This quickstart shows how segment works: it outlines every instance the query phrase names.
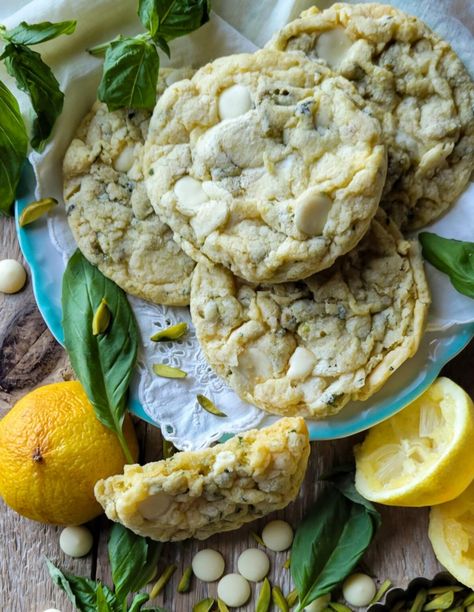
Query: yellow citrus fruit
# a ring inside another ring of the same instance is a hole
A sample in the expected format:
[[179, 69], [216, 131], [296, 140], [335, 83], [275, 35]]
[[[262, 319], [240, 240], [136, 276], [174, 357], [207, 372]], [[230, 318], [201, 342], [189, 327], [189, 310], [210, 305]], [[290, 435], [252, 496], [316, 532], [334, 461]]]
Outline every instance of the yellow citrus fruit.
[[[46, 385], [25, 395], [0, 422], [0, 495], [9, 506], [19, 513], [31, 519], [46, 523], [74, 525], [84, 523], [101, 514], [103, 510], [94, 497], [94, 485], [98, 480], [121, 472], [126, 461], [116, 435], [100, 423], [80, 383], [74, 381]], [[134, 459], [138, 454], [138, 446], [131, 420], [127, 418], [125, 422], [125, 436]]]
[[474, 590], [474, 482], [457, 498], [446, 503], [431, 508], [429, 527], [429, 536], [436, 556], [441, 564], [447, 568], [449, 572], [461, 582]]
[[401, 506], [426, 506], [438, 504], [454, 499], [463, 492], [474, 478], [474, 404], [465, 391], [448, 378], [439, 378], [417, 399], [396, 415], [371, 429], [363, 443], [355, 448], [356, 464], [356, 488], [365, 498], [383, 504]]

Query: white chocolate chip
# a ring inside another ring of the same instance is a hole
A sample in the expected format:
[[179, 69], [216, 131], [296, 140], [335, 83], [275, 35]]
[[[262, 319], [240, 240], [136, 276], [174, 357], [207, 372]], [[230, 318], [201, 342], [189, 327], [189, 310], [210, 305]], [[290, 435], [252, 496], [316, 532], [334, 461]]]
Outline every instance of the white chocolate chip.
[[242, 374], [250, 380], [261, 379], [266, 379], [272, 376], [273, 372], [273, 366], [271, 361], [267, 354], [258, 348], [250, 346], [241, 351], [238, 357], [238, 364]]
[[252, 101], [248, 88], [242, 85], [236, 84], [226, 89], [219, 95], [218, 108], [220, 119], [222, 120], [234, 118], [246, 113], [252, 106]]
[[229, 207], [223, 202], [210, 201], [201, 205], [195, 216], [191, 219], [190, 224], [193, 229], [197, 239], [201, 241], [206, 239], [212, 232], [226, 223], [229, 216]]
[[344, 598], [348, 604], [357, 607], [364, 607], [368, 605], [374, 597], [376, 592], [376, 587], [374, 581], [368, 575], [360, 573], [356, 573], [351, 575], [344, 581], [342, 589]]
[[80, 526], [71, 526], [63, 529], [60, 535], [59, 543], [61, 550], [67, 555], [76, 558], [82, 557], [88, 554], [92, 548], [93, 544], [93, 537], [90, 531], [86, 527]]
[[317, 56], [323, 59], [333, 68], [338, 67], [350, 47], [352, 43], [345, 33], [343, 29], [335, 29], [321, 34], [318, 39], [315, 46], [315, 51]]
[[174, 184], [174, 191], [179, 203], [179, 210], [184, 214], [194, 215], [199, 209], [201, 204], [207, 201], [208, 197], [202, 187], [202, 183], [190, 176], [183, 176]]
[[113, 164], [114, 168], [117, 172], [121, 172], [126, 173], [132, 168], [134, 161], [134, 146], [130, 145], [124, 148], [115, 160]]
[[200, 551], [193, 557], [192, 564], [192, 569], [195, 576], [200, 580], [207, 582], [213, 582], [219, 579], [223, 575], [225, 567], [225, 563], [224, 559], [220, 553], [212, 549], [205, 549]]
[[250, 548], [243, 552], [239, 557], [237, 563], [239, 573], [248, 580], [255, 582], [262, 581], [269, 572], [270, 564], [269, 559], [265, 552], [256, 548]]
[[225, 576], [219, 581], [217, 589], [219, 598], [227, 605], [231, 607], [238, 607], [244, 605], [249, 599], [251, 592], [250, 586], [247, 580], [243, 576], [233, 573]]
[[156, 520], [166, 513], [171, 504], [171, 500], [169, 496], [162, 492], [159, 492], [150, 496], [141, 502], [138, 507], [138, 510], [145, 520]]
[[282, 520], [275, 520], [268, 523], [264, 528], [262, 532], [262, 538], [266, 547], [274, 551], [279, 552], [287, 550], [291, 545], [293, 541], [293, 531], [291, 526], [286, 522]]
[[333, 201], [325, 194], [315, 189], [309, 189], [299, 197], [295, 204], [295, 223], [298, 230], [310, 236], [317, 236], [322, 234]]
[[11, 259], [5, 259], [0, 261], [0, 292], [11, 294], [18, 292], [22, 289], [26, 281], [26, 273], [24, 268], [18, 261]]
[[316, 362], [316, 358], [313, 352], [304, 347], [297, 347], [289, 360], [289, 368], [287, 374], [288, 378], [293, 379], [299, 379], [301, 380], [307, 377], [312, 371]]
[[304, 608], [304, 612], [321, 612], [327, 608], [329, 603], [331, 599], [331, 594], [327, 594], [317, 598], [310, 604]]

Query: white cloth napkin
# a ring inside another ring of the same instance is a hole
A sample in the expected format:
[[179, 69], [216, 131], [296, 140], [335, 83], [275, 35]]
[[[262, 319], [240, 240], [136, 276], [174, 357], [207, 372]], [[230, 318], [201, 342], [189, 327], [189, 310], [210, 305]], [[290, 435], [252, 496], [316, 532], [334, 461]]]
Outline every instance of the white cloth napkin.
[[[142, 333], [142, 347], [135, 381], [139, 398], [147, 414], [161, 426], [164, 433], [178, 448], [187, 449], [203, 447], [227, 433], [242, 431], [258, 425], [264, 416], [261, 411], [243, 402], [214, 375], [203, 357], [192, 328], [184, 341], [170, 347], [147, 341], [154, 322], [159, 321], [165, 325], [182, 320], [190, 321], [189, 310], [156, 306], [131, 297], [131, 303]], [[117, 34], [134, 34], [142, 30], [136, 15], [136, 0], [3, 0], [0, 4], [0, 22], [11, 28], [23, 20], [33, 23], [45, 20], [54, 21], [78, 19], [77, 31], [71, 36], [64, 36], [37, 47], [54, 71], [66, 96], [64, 110], [54, 130], [54, 137], [42, 154], [32, 153], [30, 157], [37, 179], [37, 197], [53, 196], [62, 200], [61, 162], [65, 151], [80, 120], [95, 99], [102, 61], [86, 54], [86, 48], [112, 38]], [[216, 57], [242, 51], [252, 51], [266, 42], [273, 32], [313, 2], [305, 0], [214, 0], [214, 8], [226, 21], [214, 13], [210, 23], [191, 35], [171, 43], [171, 65], [201, 65]], [[451, 42], [474, 75], [474, 59], [472, 55], [472, 35], [468, 28], [474, 31], [474, 8], [470, 0], [437, 0], [393, 0], [394, 4], [424, 18]], [[433, 292], [433, 305], [429, 321], [430, 329], [442, 329], [454, 324], [474, 320], [474, 301], [456, 293], [445, 276], [428, 266], [429, 279]], [[470, 188], [449, 214], [434, 224], [432, 229], [444, 236], [472, 240], [474, 235], [474, 188]], [[62, 209], [48, 219], [49, 235], [45, 235], [62, 254], [64, 266], [75, 245]], [[151, 364], [158, 360], [185, 369], [189, 374], [185, 382], [158, 378], [151, 373]], [[196, 393], [203, 393], [228, 414], [228, 419], [219, 419], [202, 411], [196, 403]], [[26, 119], [31, 122], [31, 114], [26, 96], [16, 90]], [[0, 67], [0, 76], [14, 89], [12, 82]], [[315, 3], [322, 8], [332, 3], [323, 1]], [[58, 284], [63, 270], [58, 270]]]

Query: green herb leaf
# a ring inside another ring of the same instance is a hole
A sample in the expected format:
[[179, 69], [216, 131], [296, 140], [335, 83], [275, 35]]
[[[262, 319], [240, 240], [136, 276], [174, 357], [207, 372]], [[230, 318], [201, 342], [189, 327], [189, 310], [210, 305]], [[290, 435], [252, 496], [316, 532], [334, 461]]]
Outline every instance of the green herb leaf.
[[189, 33], [197, 29], [209, 20], [210, 4], [209, 0], [155, 0], [155, 4], [159, 23], [157, 32], [167, 40], [171, 40]]
[[165, 39], [159, 36], [155, 36], [154, 40], [156, 44], [167, 56], [169, 59], [171, 56], [171, 51], [169, 46]]
[[31, 143], [36, 150], [42, 151], [51, 133], [57, 118], [62, 111], [64, 96], [60, 89], [59, 84], [51, 70], [43, 61], [38, 53], [33, 51], [24, 45], [10, 44], [6, 46], [3, 56], [8, 73], [14, 78], [18, 87], [29, 95], [36, 117], [33, 123], [33, 133]]
[[128, 612], [140, 612], [144, 603], [146, 603], [149, 599], [149, 595], [145, 593], [138, 593], [133, 600]]
[[424, 232], [419, 234], [419, 239], [422, 246], [423, 256], [435, 267], [449, 276], [451, 282], [457, 291], [474, 299], [474, 243], [444, 238], [432, 233]]
[[[134, 462], [128, 449], [122, 429], [126, 408], [125, 400], [137, 353], [139, 335], [133, 312], [124, 292], [112, 281], [103, 276], [100, 271], [89, 263], [78, 249], [70, 259], [63, 277], [62, 292], [63, 326], [66, 346], [73, 369], [85, 390], [94, 408], [97, 418], [117, 435], [128, 461]], [[93, 336], [92, 331], [92, 321], [94, 314], [102, 299], [105, 299], [112, 314], [112, 323], [106, 335]]]
[[15, 196], [28, 146], [28, 137], [18, 104], [14, 96], [0, 80], [0, 213], [9, 214]]
[[291, 552], [291, 573], [299, 595], [298, 612], [317, 598], [330, 592], [348, 575], [361, 558], [371, 541], [375, 530], [373, 518], [364, 505], [352, 502], [335, 488], [329, 488], [317, 501], [296, 532]]
[[29, 24], [23, 21], [17, 26], [11, 30], [7, 30], [1, 35], [4, 39], [15, 44], [26, 45], [34, 45], [48, 41], [64, 34], [69, 35], [75, 31], [77, 21], [66, 21], [53, 23], [51, 22], [44, 22], [33, 24]]
[[138, 15], [143, 25], [149, 32], [153, 37], [156, 33], [158, 28], [159, 20], [157, 8], [155, 0], [139, 0]]
[[[76, 608], [81, 612], [97, 612], [97, 605], [96, 607], [97, 597], [96, 592], [97, 586], [97, 582], [87, 578], [83, 578], [61, 572], [52, 562], [46, 559], [47, 569], [54, 583], [64, 590], [69, 599]], [[115, 596], [106, 586], [102, 585], [102, 591], [107, 603], [113, 607], [109, 609], [115, 610], [116, 602]]]
[[111, 111], [126, 107], [152, 109], [156, 101], [156, 89], [159, 67], [159, 57], [155, 45], [145, 40], [132, 38], [125, 38], [111, 43], [106, 52], [102, 79], [99, 86], [98, 95], [99, 99], [106, 104]]
[[108, 545], [108, 551], [116, 597], [122, 603], [129, 593], [137, 592], [149, 582], [156, 568], [161, 550], [161, 544], [139, 536], [119, 524], [114, 524], [110, 533]]
[[114, 612], [113, 608], [107, 600], [102, 583], [97, 583], [96, 588], [96, 608], [97, 612]]
[[333, 470], [330, 474], [324, 476], [322, 480], [332, 483], [343, 495], [351, 501], [357, 504], [363, 505], [369, 513], [374, 521], [377, 528], [381, 525], [381, 517], [379, 513], [370, 501], [361, 496], [355, 487], [354, 480], [354, 466], [339, 466]]

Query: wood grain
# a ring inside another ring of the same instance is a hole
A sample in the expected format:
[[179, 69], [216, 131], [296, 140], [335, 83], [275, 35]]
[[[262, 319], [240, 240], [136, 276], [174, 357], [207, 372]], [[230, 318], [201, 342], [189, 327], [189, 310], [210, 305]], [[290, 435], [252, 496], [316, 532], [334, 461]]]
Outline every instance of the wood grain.
[[[37, 524], [17, 515], [0, 502], [0, 540], [2, 553], [0, 557], [0, 609], [6, 612], [39, 612], [51, 606], [65, 612], [74, 610], [65, 595], [50, 582], [44, 563], [45, 555], [64, 570], [80, 575], [99, 578], [110, 584], [110, 574], [107, 561], [106, 542], [108, 527], [106, 519], [99, 519], [91, 525], [95, 535], [94, 552], [84, 559], [74, 560], [65, 556], [58, 547], [59, 528]], [[69, 378], [71, 373], [65, 353], [57, 344], [43, 324], [35, 307], [31, 287], [27, 285], [20, 294], [9, 296], [0, 295], [0, 410], [6, 411], [22, 394], [40, 384]], [[380, 581], [390, 578], [394, 584], [404, 586], [416, 575], [432, 576], [441, 569], [434, 557], [427, 535], [428, 509], [380, 508], [383, 524], [364, 560], [365, 569]], [[203, 597], [216, 595], [216, 585], [195, 582], [189, 595], [176, 595], [176, 586], [184, 568], [190, 565], [193, 553], [207, 546], [218, 549], [225, 557], [227, 571], [235, 571], [239, 552], [250, 546], [256, 546], [249, 530], [259, 531], [266, 520], [262, 520], [236, 532], [216, 536], [203, 543], [194, 541], [164, 546], [158, 569], [159, 573], [167, 564], [176, 563], [179, 567], [165, 591], [153, 604], [165, 606], [170, 612], [191, 612], [193, 604]], [[295, 527], [318, 494], [318, 476], [333, 466], [351, 459], [353, 445], [361, 438], [357, 436], [331, 442], [313, 443], [311, 459], [304, 484], [297, 500], [277, 516], [285, 518]], [[445, 372], [474, 396], [474, 378], [471, 373], [474, 360], [474, 342], [445, 368]], [[142, 442], [143, 462], [161, 457], [161, 439], [159, 431], [140, 422], [136, 428]], [[0, 258], [20, 256], [12, 222], [3, 220], [0, 229]], [[271, 581], [287, 592], [292, 588], [288, 571], [283, 568], [287, 553], [271, 554]], [[251, 603], [241, 610], [251, 612], [255, 606]], [[261, 587], [252, 585], [253, 593]]]

